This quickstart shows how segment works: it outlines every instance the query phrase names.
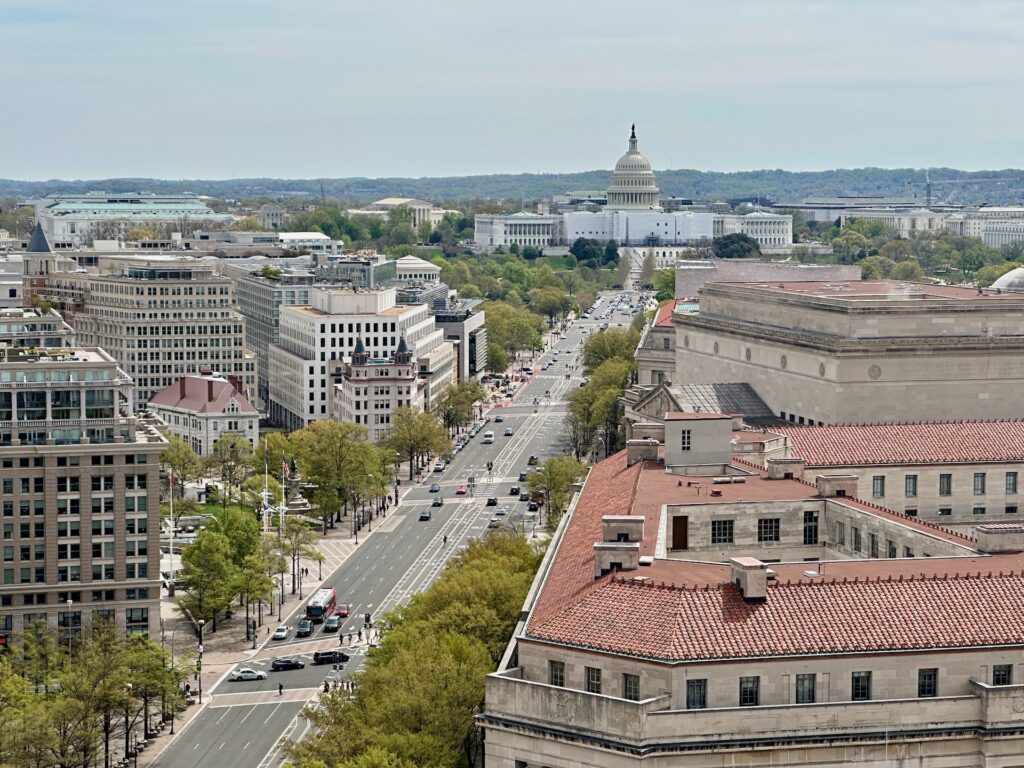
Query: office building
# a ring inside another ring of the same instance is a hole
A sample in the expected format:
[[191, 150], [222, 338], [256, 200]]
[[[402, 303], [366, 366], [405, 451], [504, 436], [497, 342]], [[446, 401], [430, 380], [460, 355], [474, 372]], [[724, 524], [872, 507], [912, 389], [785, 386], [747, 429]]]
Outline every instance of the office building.
[[[805, 264], [789, 261], [763, 261], [756, 259], [684, 259], [675, 261], [675, 293], [676, 297], [696, 299], [706, 283], [726, 282], [831, 282], [860, 280], [861, 270], [858, 265], [828, 264]], [[665, 249], [655, 248], [656, 253]]]
[[487, 330], [485, 324], [485, 312], [481, 309], [482, 300], [472, 299], [431, 305], [436, 325], [444, 332], [444, 338], [453, 345], [457, 360], [457, 380], [475, 379], [487, 369]]
[[45, 311], [35, 308], [9, 308], [0, 310], [0, 346], [32, 348], [42, 351], [74, 346], [75, 342], [74, 330], [66, 323], [58, 312], [52, 308]]
[[50, 195], [36, 202], [36, 219], [55, 250], [81, 247], [90, 244], [94, 237], [103, 239], [120, 237], [132, 228], [168, 228], [187, 234], [196, 230], [230, 224], [235, 218], [229, 214], [221, 214], [212, 210], [198, 197], [186, 195], [155, 195], [135, 193], [108, 194], [98, 192], [81, 195], [73, 194]]
[[371, 358], [367, 353], [361, 339], [357, 339], [350, 362], [343, 366], [341, 380], [333, 389], [332, 418], [338, 421], [366, 425], [369, 440], [377, 441], [387, 437], [391, 428], [393, 411], [400, 406], [424, 410], [424, 395], [428, 380], [419, 378], [412, 355], [403, 337], [393, 355], [387, 358]]
[[284, 208], [278, 205], [268, 204], [264, 204], [258, 210], [256, 217], [261, 227], [276, 231], [286, 224], [290, 217]]
[[842, 472], [806, 473], [786, 460], [772, 460], [765, 471], [731, 461], [732, 417], [722, 414], [670, 414], [621, 452], [595, 466], [560, 522], [498, 670], [487, 677], [485, 705], [476, 722], [484, 729], [485, 761], [489, 768], [658, 765], [700, 768], [728, 765], [851, 766], [1016, 766], [1024, 717], [1024, 688], [1020, 685], [1024, 612], [1024, 525], [979, 525], [973, 537], [855, 498], [856, 479]]
[[227, 434], [236, 434], [246, 438], [255, 449], [259, 439], [259, 412], [246, 398], [242, 383], [237, 377], [227, 378], [216, 372], [204, 371], [197, 376], [187, 375], [152, 396], [147, 406], [166, 426], [166, 431], [188, 443], [198, 456], [209, 457], [218, 439]]
[[[281, 306], [279, 342], [269, 344], [268, 357], [272, 375], [269, 385], [271, 419], [289, 429], [300, 428], [311, 420], [330, 418], [333, 384], [340, 382], [343, 363], [350, 358], [358, 342], [363, 343], [366, 354], [372, 359], [389, 359], [394, 353], [403, 337], [413, 354], [421, 377], [435, 379], [439, 387], [435, 387], [433, 397], [444, 379], [446, 365], [450, 382], [456, 368], [453, 351], [425, 305], [397, 305], [396, 289], [391, 287], [374, 290], [351, 290], [313, 286], [310, 291], [309, 306]], [[430, 355], [439, 347], [448, 347], [435, 355]]]
[[18, 347], [2, 347], [0, 353], [0, 491], [3, 560], [0, 572], [0, 644], [6, 645], [25, 628], [42, 621], [56, 628], [63, 643], [100, 618], [113, 620], [127, 632], [155, 635], [159, 630], [159, 455], [167, 443], [157, 430], [133, 417], [133, 381], [103, 349], [77, 347], [46, 351]]
[[781, 419], [798, 424], [927, 421], [939, 416], [956, 420], [1013, 419], [1020, 416], [1017, 400], [1024, 376], [1024, 332], [1019, 321], [1024, 311], [1024, 296], [1017, 292], [886, 281], [843, 281], [837, 282], [707, 283], [700, 294], [698, 308], [673, 313], [676, 336], [676, 383], [748, 383]]
[[163, 255], [129, 256], [105, 261], [96, 269], [69, 271], [51, 271], [42, 278], [44, 294], [74, 327], [78, 344], [106, 349], [135, 382], [137, 405], [142, 406], [152, 395], [188, 374], [198, 374], [202, 368], [211, 368], [243, 380], [247, 393], [255, 396], [257, 377], [256, 357], [246, 349], [245, 319], [236, 309], [233, 281], [216, 273], [214, 263], [188, 257]]
[[389, 281], [395, 280], [397, 276], [396, 261], [388, 256], [369, 250], [363, 250], [352, 253], [315, 259], [314, 265], [317, 283], [347, 284], [353, 287], [374, 289]]

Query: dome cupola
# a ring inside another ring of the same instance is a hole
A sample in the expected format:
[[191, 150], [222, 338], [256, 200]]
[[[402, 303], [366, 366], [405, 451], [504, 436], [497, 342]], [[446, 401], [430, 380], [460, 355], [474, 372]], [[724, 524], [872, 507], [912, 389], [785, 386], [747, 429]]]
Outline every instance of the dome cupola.
[[607, 191], [607, 209], [658, 209], [660, 202], [660, 194], [649, 160], [638, 150], [636, 132], [633, 124], [627, 152], [619, 158], [615, 166], [611, 184]]

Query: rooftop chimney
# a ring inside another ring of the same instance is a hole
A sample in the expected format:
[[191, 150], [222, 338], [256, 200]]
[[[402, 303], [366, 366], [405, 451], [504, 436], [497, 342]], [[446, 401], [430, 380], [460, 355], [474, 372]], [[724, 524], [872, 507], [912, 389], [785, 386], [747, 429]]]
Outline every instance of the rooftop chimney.
[[187, 377], [183, 377], [179, 378], [179, 395], [183, 400], [186, 396], [187, 392]]
[[754, 558], [748, 557], [730, 558], [731, 569], [731, 580], [739, 589], [745, 602], [752, 603], [758, 603], [765, 602], [767, 598], [767, 590], [768, 570], [766, 564]]

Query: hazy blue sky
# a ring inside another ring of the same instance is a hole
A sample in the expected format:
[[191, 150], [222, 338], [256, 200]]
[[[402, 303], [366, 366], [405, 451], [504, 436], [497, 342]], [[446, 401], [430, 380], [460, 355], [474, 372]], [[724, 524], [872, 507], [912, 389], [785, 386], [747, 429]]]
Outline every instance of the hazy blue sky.
[[953, 166], [966, 169], [1024, 167], [1024, 2], [868, 2], [847, 1], [663, 2], [592, 0], [541, 2], [339, 0], [0, 0], [0, 177], [29, 179], [151, 176], [167, 178], [429, 176], [511, 172], [548, 172], [609, 168], [624, 149], [630, 123], [636, 121], [642, 149], [657, 167], [713, 169]]

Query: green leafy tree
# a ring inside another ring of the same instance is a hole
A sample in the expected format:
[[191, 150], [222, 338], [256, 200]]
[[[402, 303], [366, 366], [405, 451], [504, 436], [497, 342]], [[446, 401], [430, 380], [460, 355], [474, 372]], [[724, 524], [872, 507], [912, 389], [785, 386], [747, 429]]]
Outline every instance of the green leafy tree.
[[290, 516], [285, 518], [283, 529], [279, 543], [281, 554], [289, 561], [291, 568], [291, 593], [295, 594], [298, 588], [298, 563], [303, 558], [315, 561], [322, 556], [316, 548], [317, 537], [306, 521], [298, 517]]
[[254, 468], [254, 455], [252, 443], [240, 434], [228, 433], [221, 436], [214, 444], [208, 461], [210, 468], [217, 472], [223, 484], [222, 503], [226, 507], [233, 491], [237, 494], [245, 480]]
[[922, 267], [915, 261], [911, 259], [907, 259], [896, 263], [892, 270], [891, 277], [896, 280], [915, 281], [920, 281], [925, 278], [925, 273]]
[[870, 280], [885, 279], [891, 276], [896, 265], [896, 263], [886, 258], [876, 255], [867, 257], [858, 262], [861, 269], [861, 277], [865, 280]]
[[490, 340], [487, 346], [487, 369], [492, 373], [503, 373], [508, 367], [509, 361], [508, 356], [501, 346]]
[[620, 259], [620, 255], [618, 249], [618, 243], [614, 240], [608, 240], [605, 244], [603, 250], [602, 259], [604, 265], [615, 264], [619, 263]]
[[409, 462], [409, 480], [413, 479], [416, 464], [422, 458], [432, 455], [439, 455], [450, 447], [450, 439], [440, 422], [432, 415], [408, 406], [401, 406], [392, 411], [392, 426], [389, 434], [381, 444], [398, 456]]
[[653, 280], [656, 269], [656, 260], [654, 251], [649, 249], [645, 254], [642, 264], [641, 271], [641, 284], [647, 288], [653, 287]]
[[543, 494], [546, 514], [549, 525], [553, 525], [565, 510], [571, 497], [571, 487], [586, 475], [588, 468], [577, 459], [570, 456], [556, 456], [546, 459], [540, 471], [529, 477], [530, 491]]
[[615, 358], [626, 360], [633, 360], [640, 335], [632, 329], [625, 330], [615, 328], [592, 334], [584, 343], [583, 358], [584, 369], [589, 372], [596, 369], [607, 360]]
[[351, 490], [357, 479], [364, 470], [368, 447], [366, 428], [361, 425], [324, 420], [318, 420], [291, 434], [291, 442], [294, 447], [303, 478], [317, 486], [314, 497], [325, 525], [332, 525], [342, 510], [341, 506], [350, 500]]
[[181, 577], [187, 594], [178, 601], [179, 606], [197, 620], [215, 621], [218, 614], [230, 605], [236, 580], [236, 570], [231, 543], [223, 533], [207, 529], [199, 531], [194, 542], [183, 550]]
[[714, 238], [712, 245], [714, 256], [721, 259], [748, 258], [755, 258], [760, 256], [760, 250], [757, 241], [745, 234], [739, 233], [735, 233]]
[[203, 461], [188, 444], [180, 438], [172, 436], [168, 441], [167, 447], [161, 452], [160, 461], [173, 474], [174, 482], [174, 488], [170, 489], [172, 493], [177, 489], [177, 498], [184, 498], [186, 485], [198, 480], [203, 476], [204, 466]]
[[670, 299], [675, 298], [675, 277], [674, 270], [670, 269], [665, 269], [656, 271], [653, 277], [653, 286], [656, 292], [656, 299], [659, 303]]

